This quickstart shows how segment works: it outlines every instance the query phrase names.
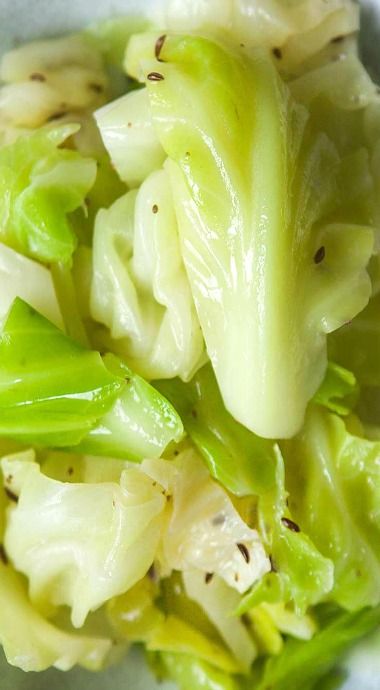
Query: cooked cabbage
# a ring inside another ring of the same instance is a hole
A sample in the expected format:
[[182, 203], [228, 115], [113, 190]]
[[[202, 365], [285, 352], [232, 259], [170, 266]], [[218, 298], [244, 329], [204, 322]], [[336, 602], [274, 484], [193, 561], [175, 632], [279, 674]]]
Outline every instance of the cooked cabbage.
[[205, 32], [232, 39], [236, 45], [243, 44], [248, 50], [252, 47], [261, 46], [275, 50], [275, 58], [282, 69], [293, 70], [310, 58], [318, 53], [333, 39], [341, 39], [359, 29], [359, 7], [351, 0], [268, 0], [194, 0], [160, 0], [155, 9], [155, 19], [158, 26], [177, 31]]
[[90, 42], [80, 35], [73, 35], [63, 38], [32, 42], [17, 48], [5, 54], [0, 63], [0, 79], [6, 83], [0, 90], [0, 129], [11, 127], [21, 127], [34, 128], [45, 124], [49, 119], [59, 117], [69, 112], [74, 113], [79, 110], [95, 109], [106, 100], [108, 82], [100, 52]]
[[78, 129], [75, 125], [64, 125], [58, 128], [42, 130], [20, 138], [14, 144], [0, 148], [0, 239], [19, 251], [44, 263], [61, 261], [66, 263], [70, 261], [78, 240], [67, 215], [82, 206], [85, 197], [95, 182], [96, 172], [96, 164], [94, 160], [82, 157], [75, 152], [60, 147], [70, 135]]
[[[365, 306], [370, 296], [370, 281], [365, 269], [373, 249], [372, 229], [348, 222], [336, 209], [341, 161], [332, 142], [309, 125], [306, 110], [293, 102], [268, 59], [260, 52], [248, 59], [203, 38], [168, 36], [162, 47], [160, 60], [144, 64], [153, 120], [161, 142], [170, 159], [167, 165], [177, 216], [183, 256], [206, 344], [227, 409], [245, 426], [264, 437], [290, 437], [301, 428], [306, 405], [322, 381], [326, 368], [326, 334], [341, 326]], [[139, 52], [139, 39], [128, 45], [131, 59]], [[213, 114], [218, 103], [218, 119]]]
[[203, 338], [182, 259], [169, 178], [165, 170], [159, 170], [148, 177], [137, 192], [130, 192], [115, 202], [110, 209], [101, 211], [96, 218], [93, 249], [93, 272], [91, 298], [91, 309], [93, 317], [108, 326], [116, 342], [114, 347], [127, 357], [132, 366], [141, 374], [149, 379], [179, 376], [185, 380], [189, 379], [204, 360]]
[[41, 472], [38, 464], [17, 455], [0, 461], [7, 487], [11, 477], [11, 490], [20, 500], [9, 508], [4, 541], [6, 550], [15, 568], [28, 576], [31, 600], [41, 607], [47, 604], [71, 606], [73, 626], [81, 627], [90, 611], [96, 609], [113, 596], [123, 593], [145, 575], [153, 560], [161, 533], [163, 512], [166, 502], [161, 487], [153, 485], [152, 480], [137, 469], [128, 469], [123, 472], [119, 483], [64, 483], [49, 478]]

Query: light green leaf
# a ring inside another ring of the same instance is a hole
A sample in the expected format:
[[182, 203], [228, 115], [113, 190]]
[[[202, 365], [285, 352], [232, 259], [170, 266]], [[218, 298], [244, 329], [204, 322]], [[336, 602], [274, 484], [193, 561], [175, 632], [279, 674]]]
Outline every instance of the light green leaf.
[[238, 608], [240, 614], [263, 601], [293, 600], [299, 610], [303, 611], [308, 605], [318, 602], [331, 588], [333, 583], [332, 564], [319, 553], [306, 534], [291, 532], [281, 519], [293, 517], [287, 505], [284, 464], [278, 445], [254, 435], [241, 425], [225, 410], [211, 366], [207, 365], [198, 372], [190, 384], [185, 384], [177, 380], [156, 382], [159, 389], [174, 405], [183, 419], [185, 429], [200, 452], [211, 474], [231, 492], [240, 496], [254, 496], [254, 515], [267, 552], [271, 556], [272, 566], [279, 572], [267, 574], [243, 599]]
[[322, 405], [331, 411], [344, 416], [349, 414], [356, 404], [359, 394], [359, 387], [353, 373], [329, 361], [325, 378], [314, 397], [314, 402], [318, 404]]
[[[370, 280], [365, 269], [373, 249], [373, 234], [371, 228], [345, 223], [346, 219], [335, 212], [341, 161], [332, 142], [309, 123], [307, 111], [292, 100], [271, 62], [259, 51], [248, 57], [201, 38], [168, 35], [161, 50], [161, 62], [143, 63], [153, 121], [163, 147], [170, 160], [167, 164], [178, 221], [183, 257], [206, 344], [227, 409], [246, 426], [263, 437], [290, 437], [301, 428], [306, 405], [321, 383], [327, 367], [326, 336], [364, 308], [370, 295]], [[149, 78], [150, 73], [162, 75], [163, 79]]]
[[229, 587], [217, 576], [207, 583], [202, 573], [194, 570], [183, 573], [184, 584], [187, 596], [201, 606], [240, 665], [241, 672], [248, 673], [251, 665], [257, 656], [258, 652], [255, 642], [244, 625], [240, 618], [231, 617], [239, 602], [239, 596], [236, 591]]
[[380, 619], [380, 609], [377, 607], [373, 609], [364, 609], [355, 613], [347, 613], [339, 612], [315, 635], [313, 639], [305, 643], [293, 640], [288, 640], [281, 655], [267, 661], [261, 682], [257, 685], [257, 690], [290, 690], [314, 690], [316, 682], [332, 669], [337, 664], [339, 657], [353, 646], [355, 642], [378, 626]]
[[247, 594], [237, 608], [237, 613], [243, 613], [262, 602], [276, 603], [292, 601], [298, 614], [303, 614], [309, 606], [322, 601], [334, 586], [334, 570], [332, 562], [312, 539], [313, 535], [306, 529], [301, 529], [293, 514], [292, 493], [289, 497], [285, 487], [285, 473], [284, 460], [278, 450], [274, 481], [272, 489], [261, 495], [259, 503], [259, 530], [272, 560], [272, 571]]
[[21, 137], [14, 143], [1, 149], [0, 154], [0, 205], [1, 237], [3, 241], [25, 254], [44, 262], [69, 261], [76, 246], [76, 239], [67, 215], [82, 205], [86, 195], [93, 185], [96, 177], [96, 161], [82, 157], [76, 152], [58, 148], [77, 128], [75, 125], [65, 125], [58, 129], [37, 131], [29, 136]]
[[228, 673], [238, 673], [240, 669], [239, 665], [233, 658], [229, 652], [220, 645], [204, 636], [190, 624], [173, 615], [169, 615], [154, 629], [149, 637], [146, 647], [147, 651], [153, 651], [168, 652], [188, 655], [206, 662], [212, 666]]
[[158, 655], [158, 661], [156, 661], [159, 671], [164, 673], [164, 676], [173, 680], [177, 683], [180, 690], [239, 690], [239, 684], [230, 674], [226, 674], [219, 670], [214, 668], [207, 663], [196, 658], [188, 655], [176, 653], [165, 652]]
[[310, 537], [323, 555], [334, 562], [334, 586], [328, 597], [347, 609], [355, 610], [365, 606], [376, 606], [380, 601], [380, 592], [378, 584], [380, 575], [380, 551], [379, 544], [380, 516], [379, 511], [380, 489], [380, 444], [355, 436], [348, 432], [341, 418], [313, 405], [308, 413], [304, 429], [298, 437], [282, 444], [286, 467], [287, 486], [290, 500], [290, 508], [298, 524]]
[[153, 15], [157, 25], [175, 31], [189, 31], [204, 35], [214, 35], [225, 40], [226, 35], [229, 40], [247, 50], [254, 46], [264, 46], [268, 49], [281, 49], [276, 58], [276, 63], [279, 69], [292, 72], [305, 69], [304, 64], [315, 56], [320, 59], [321, 50], [330, 43], [333, 38], [346, 36], [357, 31], [359, 27], [359, 9], [349, 0], [333, 0], [329, 2], [322, 0], [284, 0], [268, 4], [268, 0], [257, 0], [249, 6], [249, 12], [245, 3], [236, 3], [230, 0], [210, 0], [206, 3], [192, 0], [168, 0], [154, 5]]
[[20, 299], [16, 299], [9, 313], [0, 336], [0, 407], [1, 411], [0, 435], [16, 438], [27, 443], [63, 446], [76, 444], [110, 408], [117, 396], [125, 386], [123, 379], [110, 373], [105, 366], [99, 354], [85, 349], [71, 340], [37, 312]]
[[273, 486], [273, 471], [276, 455], [274, 443], [261, 438], [250, 432], [230, 415], [225, 408], [211, 365], [208, 364], [198, 371], [189, 383], [185, 384], [179, 379], [156, 381], [154, 385], [170, 400], [182, 418], [186, 431], [206, 462], [210, 474], [231, 492], [239, 496], [257, 495]]
[[43, 446], [76, 447], [75, 451], [138, 460], [147, 457], [158, 457], [172, 440], [179, 440], [183, 432], [182, 424], [174, 409], [160, 394], [142, 379], [132, 373], [129, 368], [113, 355], [106, 355], [103, 360], [98, 352], [88, 350], [73, 341], [21, 300], [17, 299], [12, 306], [0, 336], [0, 435]]
[[113, 457], [135, 461], [139, 461], [143, 458], [153, 458], [160, 457], [168, 445], [173, 441], [180, 441], [183, 435], [183, 426], [177, 413], [170, 403], [142, 378], [133, 373], [122, 361], [108, 353], [104, 358], [104, 362], [107, 367], [115, 376], [123, 378], [126, 384], [111, 408], [99, 421], [75, 449], [76, 451], [109, 457]]

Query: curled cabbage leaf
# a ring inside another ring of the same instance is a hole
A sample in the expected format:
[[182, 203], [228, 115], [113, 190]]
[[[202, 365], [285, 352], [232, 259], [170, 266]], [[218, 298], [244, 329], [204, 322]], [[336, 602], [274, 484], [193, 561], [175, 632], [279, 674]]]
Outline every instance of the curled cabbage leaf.
[[[378, 627], [380, 618], [380, 607], [365, 608], [357, 612], [349, 613], [339, 610], [322, 609], [320, 617], [320, 629], [312, 639], [305, 642], [292, 639], [287, 640], [282, 653], [266, 660], [260, 682], [254, 684], [257, 690], [267, 690], [272, 687], [278, 690], [314, 690], [318, 689], [332, 690], [343, 677], [334, 672], [330, 675], [343, 655], [345, 655], [356, 642], [367, 635]], [[328, 682], [318, 683], [322, 678]]]
[[[0, 642], [9, 663], [26, 671], [41, 671], [53, 666], [66, 672], [77, 663], [91, 670], [97, 670], [103, 667], [112, 645], [111, 640], [75, 634], [59, 629], [34, 608], [28, 597], [26, 584], [24, 578], [12, 569], [3, 545], [3, 540], [6, 523], [5, 508], [10, 501], [6, 499], [6, 493], [1, 489], [0, 494], [0, 539], [1, 547], [0, 570], [0, 603], [1, 607], [0, 630]], [[26, 460], [33, 458], [33, 453], [27, 452], [24, 456]]]
[[75, 634], [61, 630], [44, 618], [32, 605], [28, 597], [24, 580], [20, 575], [14, 572], [10, 566], [0, 563], [0, 601], [1, 609], [0, 632], [0, 642], [3, 647], [7, 659], [9, 663], [20, 668], [24, 671], [42, 671], [52, 666], [64, 671], [70, 670], [74, 665], [78, 664], [92, 671], [100, 670], [104, 665], [112, 645], [112, 640]]
[[261, 579], [271, 568], [258, 532], [247, 525], [240, 516], [228, 495], [211, 477], [193, 449], [186, 450], [175, 460], [169, 463], [161, 460], [145, 460], [142, 464], [142, 469], [163, 486], [170, 497], [170, 510], [167, 516], [167, 524], [157, 556], [164, 574], [175, 570], [184, 571], [196, 568], [203, 573], [202, 578], [208, 573], [216, 573], [229, 585], [240, 593], [244, 592], [254, 583]]
[[241, 671], [247, 672], [258, 653], [256, 645], [252, 637], [240, 618], [231, 617], [239, 602], [239, 595], [221, 579], [216, 576], [207, 582], [201, 572], [188, 570], [183, 575], [185, 589], [189, 598], [200, 605], [216, 628], [226, 644], [240, 664]]
[[350, 610], [356, 610], [365, 606], [376, 606], [380, 601], [379, 579], [380, 575], [380, 541], [379, 537], [380, 521], [379, 501], [380, 493], [380, 444], [355, 435], [349, 432], [341, 418], [313, 405], [308, 412], [304, 428], [297, 438], [282, 443], [286, 466], [290, 509], [300, 528], [308, 534], [324, 556], [334, 562], [334, 585], [327, 598]]
[[68, 215], [82, 206], [87, 193], [93, 186], [96, 176], [96, 164], [94, 160], [82, 157], [76, 152], [60, 148], [67, 138], [78, 129], [76, 125], [64, 125], [54, 129], [44, 129], [20, 138], [13, 144], [0, 148], [0, 239], [19, 251], [42, 262], [69, 262], [77, 244], [77, 239]]
[[16, 455], [2, 460], [1, 464], [6, 484], [20, 500], [8, 509], [7, 523], [4, 540], [6, 550], [14, 566], [28, 577], [30, 598], [41, 607], [47, 604], [71, 606], [74, 627], [81, 627], [90, 611], [100, 607], [108, 599], [124, 592], [144, 576], [152, 563], [160, 536], [163, 510], [167, 502], [160, 486], [154, 486], [150, 478], [136, 468], [123, 471], [119, 483], [66, 483], [53, 480], [42, 473], [37, 463]]
[[1, 364], [0, 369], [0, 436], [43, 446], [67, 447], [75, 446], [76, 450], [137, 461], [144, 457], [159, 457], [170, 442], [181, 438], [183, 431], [182, 423], [172, 406], [150, 385], [131, 371], [124, 363], [112, 354], [107, 354], [102, 358], [98, 352], [89, 350], [71, 339], [18, 297], [9, 311], [0, 335]]
[[121, 179], [130, 187], [135, 187], [141, 184], [150, 173], [161, 168], [166, 156], [154, 128], [150, 113], [149, 99], [147, 90], [143, 88], [126, 95], [108, 104], [96, 111], [95, 116], [104, 144]]
[[125, 355], [133, 368], [149, 379], [179, 376], [187, 381], [204, 360], [203, 338], [182, 259], [169, 177], [163, 169], [151, 174], [142, 185], [138, 192], [130, 192], [115, 202], [110, 209], [100, 211], [96, 220], [93, 244], [93, 272], [91, 296], [91, 310], [94, 318], [109, 327], [113, 340], [112, 348]]
[[74, 35], [63, 38], [43, 40], [26, 44], [7, 53], [3, 56], [0, 66], [0, 78], [5, 84], [0, 90], [0, 129], [15, 128], [34, 128], [45, 124], [49, 119], [61, 117], [69, 112], [92, 110], [100, 106], [107, 98], [108, 79], [104, 69], [101, 53], [90, 42], [80, 35]]
[[225, 673], [196, 657], [186, 654], [167, 652], [162, 652], [148, 657], [154, 671], [156, 671], [158, 678], [167, 678], [173, 680], [181, 690], [193, 690], [197, 688], [204, 690], [240, 690], [242, 684], [230, 674]]
[[[302, 615], [309, 605], [318, 603], [333, 587], [333, 564], [321, 554], [306, 534], [293, 532], [289, 527], [292, 523], [292, 514], [287, 503], [284, 462], [278, 444], [254, 435], [232, 418], [225, 408], [210, 365], [205, 365], [189, 384], [185, 384], [178, 380], [158, 382], [159, 388], [175, 406], [182, 418], [187, 432], [206, 463], [209, 471], [227, 490], [240, 497], [248, 497], [249, 514], [253, 515], [253, 524], [259, 532], [271, 561], [271, 572], [258, 581], [239, 604], [239, 611], [244, 614], [260, 602], [291, 602]], [[330, 408], [348, 409], [352, 387], [352, 379], [345, 370], [331, 367], [319, 393], [319, 400]]]
[[[372, 228], [347, 221], [335, 208], [341, 206], [340, 187], [341, 162], [335, 146], [309, 122], [307, 111], [293, 101], [269, 59], [260, 50], [248, 57], [200, 37], [167, 36], [161, 48], [160, 61], [143, 62], [153, 121], [169, 160], [165, 166], [170, 176], [183, 257], [206, 344], [227, 410], [240, 422], [263, 437], [290, 437], [301, 428], [306, 406], [323, 379], [327, 365], [326, 336], [364, 308], [372, 290], [366, 267], [373, 250]], [[129, 44], [128, 55], [132, 62], [138, 58], [140, 37]], [[141, 38], [142, 49], [146, 50], [146, 37]]]
[[202, 0], [162, 0], [156, 5], [154, 16], [157, 25], [171, 30], [212, 34], [230, 38], [237, 44], [243, 43], [247, 48], [262, 46], [273, 50], [279, 69], [293, 71], [323, 49], [335, 38], [341, 39], [359, 29], [359, 7], [351, 0], [284, 0], [213, 0], [206, 2]]
[[214, 482], [193, 451], [185, 451], [175, 461], [159, 460], [146, 460], [139, 466], [112, 465], [99, 477], [99, 471], [88, 473], [88, 465], [70, 460], [61, 467], [60, 455], [41, 466], [34, 459], [33, 452], [4, 457], [1, 462], [5, 488], [17, 500], [9, 505], [4, 540], [5, 548], [14, 566], [28, 578], [31, 600], [43, 610], [50, 605], [66, 605], [71, 608], [73, 625], [80, 628], [88, 614], [110, 599], [131, 589], [146, 573], [155, 559], [160, 565], [162, 573], [176, 569], [187, 570], [198, 569], [203, 582], [207, 573], [213, 571], [230, 583], [237, 597], [270, 568], [257, 532], [244, 523], [225, 491]]

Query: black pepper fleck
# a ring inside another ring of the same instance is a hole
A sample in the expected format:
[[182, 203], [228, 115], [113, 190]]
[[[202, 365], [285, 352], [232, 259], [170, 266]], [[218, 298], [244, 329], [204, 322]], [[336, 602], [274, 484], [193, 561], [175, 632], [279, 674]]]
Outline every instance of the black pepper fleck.
[[88, 88], [95, 93], [99, 94], [103, 93], [104, 89], [102, 85], [97, 83], [92, 82], [88, 84]]
[[42, 73], [36, 72], [30, 75], [29, 79], [32, 81], [45, 82], [46, 80], [46, 78]]
[[155, 46], [155, 56], [158, 61], [163, 62], [163, 61], [160, 57], [161, 52], [163, 46], [166, 39], [166, 35], [161, 35], [157, 40]]
[[214, 573], [211, 573], [209, 572], [205, 574], [205, 583], [208, 584], [211, 582], [214, 576]]
[[317, 264], [321, 263], [324, 259], [326, 254], [325, 247], [323, 246], [321, 246], [316, 252], [314, 256], [314, 263]]
[[215, 526], [221, 526], [225, 521], [225, 515], [221, 514], [217, 514], [212, 520], [212, 524]]
[[282, 52], [280, 48], [276, 47], [272, 49], [272, 52], [275, 58], [279, 60], [282, 59]]
[[16, 494], [6, 487], [4, 489], [6, 495], [9, 500], [15, 503], [18, 503], [18, 497]]
[[281, 517], [281, 521], [285, 527], [292, 531], [296, 533], [298, 533], [301, 531], [299, 525], [292, 520], [286, 517]]
[[153, 214], [157, 214], [159, 209], [158, 210], [158, 205], [156, 204], [154, 204], [152, 208], [152, 210]]
[[66, 111], [61, 111], [54, 113], [50, 116], [47, 119], [48, 122], [51, 122], [61, 118], [68, 114], [67, 113]]
[[242, 555], [247, 564], [251, 563], [250, 562], [250, 554], [248, 549], [246, 545], [242, 543], [237, 543], [237, 547]]
[[163, 81], [164, 80], [164, 76], [160, 73], [156, 72], [152, 72], [147, 75], [147, 79], [150, 81], [155, 82]]

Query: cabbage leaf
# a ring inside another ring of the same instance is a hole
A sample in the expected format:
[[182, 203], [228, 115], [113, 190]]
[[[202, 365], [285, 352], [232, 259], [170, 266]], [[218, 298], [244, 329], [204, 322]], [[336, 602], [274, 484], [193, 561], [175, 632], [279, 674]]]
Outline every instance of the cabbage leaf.
[[0, 65], [0, 79], [5, 83], [0, 90], [0, 130], [9, 141], [9, 134], [16, 136], [25, 128], [36, 128], [56, 119], [60, 119], [70, 113], [71, 123], [105, 102], [109, 85], [101, 53], [86, 37], [77, 34], [26, 43], [6, 53], [2, 58]]
[[[206, 344], [227, 409], [249, 429], [265, 437], [290, 437], [301, 428], [306, 405], [321, 383], [327, 367], [326, 336], [365, 307], [372, 287], [365, 269], [373, 249], [372, 229], [346, 223], [336, 213], [328, 220], [335, 207], [341, 160], [332, 142], [309, 124], [306, 110], [292, 100], [271, 62], [259, 51], [249, 58], [202, 38], [168, 35], [161, 49], [160, 61], [144, 62], [144, 73], [149, 93], [152, 116], [160, 141], [170, 160], [166, 164], [176, 208], [183, 257]], [[129, 43], [129, 60], [137, 60], [140, 40]]]
[[167, 652], [162, 652], [153, 656], [149, 655], [148, 659], [159, 678], [162, 677], [171, 679], [178, 684], [179, 690], [213, 690], [239, 690], [240, 686], [239, 682], [230, 675], [223, 672], [213, 667], [206, 662], [186, 654]]
[[66, 605], [72, 609], [72, 622], [75, 627], [81, 627], [90, 611], [98, 608], [111, 597], [123, 593], [144, 576], [151, 565], [158, 546], [162, 525], [163, 511], [167, 501], [160, 486], [154, 486], [152, 480], [137, 468], [130, 468], [122, 472], [120, 483], [106, 482], [93, 484], [60, 482], [43, 475], [38, 464], [27, 457], [16, 454], [2, 459], [1, 464], [5, 483], [19, 499], [8, 508], [4, 544], [10, 559], [17, 569], [28, 577], [31, 600], [40, 607]]
[[282, 444], [285, 461], [290, 510], [301, 529], [307, 533], [323, 555], [334, 563], [334, 586], [328, 597], [343, 607], [353, 611], [365, 606], [376, 606], [380, 601], [379, 579], [380, 575], [380, 565], [379, 530], [380, 444], [351, 434], [346, 428], [343, 419], [316, 406], [310, 406], [304, 428], [299, 436]]
[[120, 179], [132, 188], [139, 186], [150, 173], [161, 168], [166, 156], [153, 125], [150, 113], [149, 99], [147, 90], [143, 88], [121, 97], [104, 106], [95, 112], [95, 117], [102, 139]]
[[[318, 602], [331, 589], [333, 582], [333, 565], [317, 550], [306, 534], [293, 532], [287, 525], [286, 518], [292, 521], [292, 514], [287, 503], [284, 462], [277, 444], [256, 436], [234, 420], [224, 407], [216, 381], [210, 365], [206, 365], [196, 375], [190, 384], [185, 384], [178, 380], [156, 382], [159, 388], [175, 406], [182, 418], [187, 432], [203, 457], [211, 474], [231, 492], [240, 497], [253, 495], [256, 524], [271, 560], [272, 572], [267, 575], [243, 598], [238, 610], [241, 614], [263, 601], [279, 602], [292, 600], [301, 613], [309, 604]], [[338, 388], [334, 383], [337, 370], [333, 369], [321, 394], [328, 404], [344, 405], [339, 398], [343, 384], [344, 393], [348, 393], [346, 380], [338, 378]]]
[[162, 574], [170, 574], [172, 570], [183, 571], [198, 569], [204, 578], [208, 573], [215, 573], [238, 592], [244, 592], [270, 569], [270, 565], [260, 538], [259, 534], [242, 519], [225, 490], [211, 479], [207, 470], [192, 448], [181, 451], [177, 458], [169, 462], [161, 460], [144, 460], [141, 467], [153, 480], [161, 484], [170, 498], [167, 516], [167, 523], [157, 556]]
[[169, 403], [156, 391], [113, 355], [106, 355], [103, 360], [98, 352], [88, 350], [73, 341], [21, 299], [15, 299], [0, 335], [0, 408], [1, 412], [0, 435], [43, 446], [77, 447], [77, 451], [139, 460], [143, 457], [159, 457], [171, 440], [179, 440], [183, 430], [179, 417]]
[[211, 34], [231, 39], [238, 45], [242, 43], [248, 49], [252, 46], [264, 46], [269, 49], [276, 49], [276, 61], [279, 68], [288, 71], [302, 70], [303, 64], [316, 55], [335, 37], [343, 37], [358, 30], [359, 26], [359, 8], [350, 0], [279, 0], [242, 0], [238, 3], [234, 0], [209, 0], [205, 3], [201, 0], [159, 0], [154, 9], [154, 18], [159, 27], [165, 27], [171, 30]]
[[26, 584], [22, 576], [13, 571], [3, 546], [3, 539], [6, 522], [5, 518], [6, 498], [5, 492], [0, 490], [0, 540], [2, 552], [0, 560], [0, 601], [1, 607], [0, 630], [0, 643], [3, 647], [8, 662], [26, 671], [41, 671], [53, 666], [61, 670], [68, 670], [77, 663], [91, 670], [97, 670], [103, 667], [112, 645], [111, 640], [77, 635], [61, 630], [44, 618], [38, 610], [33, 607], [28, 597]]
[[311, 640], [304, 642], [293, 640], [288, 640], [281, 654], [277, 657], [267, 660], [261, 680], [257, 685], [257, 690], [290, 690], [316, 690], [316, 682], [324, 676], [335, 667], [339, 658], [351, 648], [354, 643], [376, 628], [380, 621], [380, 608], [376, 607], [372, 609], [366, 608], [354, 613], [350, 613], [338, 611], [328, 615], [326, 622]]
[[75, 448], [76, 451], [117, 458], [139, 461], [143, 458], [158, 458], [172, 441], [179, 442], [183, 435], [183, 426], [177, 413], [170, 403], [142, 378], [132, 372], [126, 364], [111, 354], [107, 354], [103, 360], [109, 370], [117, 376], [122, 377], [126, 384], [111, 408], [88, 433]]
[[149, 379], [179, 376], [187, 381], [204, 360], [203, 338], [182, 259], [173, 202], [170, 191], [170, 182], [167, 174], [163, 169], [149, 175], [137, 193], [133, 191], [119, 199], [107, 210], [101, 210], [96, 219], [93, 249], [93, 271], [91, 295], [91, 311], [94, 318], [109, 327], [113, 339], [112, 348], [124, 356], [136, 371]]
[[111, 640], [70, 633], [59, 629], [47, 620], [33, 607], [28, 598], [24, 581], [22, 577], [14, 572], [10, 567], [0, 563], [0, 599], [1, 609], [0, 632], [0, 640], [9, 663], [20, 668], [25, 671], [41, 671], [53, 666], [65, 672], [77, 664], [93, 671], [98, 670], [104, 667], [105, 662], [112, 646]]
[[257, 647], [247, 628], [240, 618], [232, 617], [233, 612], [237, 608], [239, 600], [238, 594], [217, 576], [207, 583], [201, 572], [189, 571], [182, 573], [187, 596], [201, 606], [236, 659], [239, 663], [240, 671], [244, 673], [248, 672], [258, 653]]
[[55, 129], [41, 130], [27, 136], [21, 137], [11, 145], [2, 147], [0, 151], [0, 210], [1, 240], [18, 251], [45, 263], [70, 260], [76, 245], [76, 237], [67, 215], [82, 205], [86, 195], [93, 185], [96, 177], [96, 161], [81, 157], [78, 153], [58, 147], [78, 128], [74, 125], [66, 125]]
[[0, 320], [5, 317], [16, 297], [20, 297], [54, 324], [59, 327], [63, 325], [61, 313], [51, 273], [49, 269], [26, 257], [0, 242]]

